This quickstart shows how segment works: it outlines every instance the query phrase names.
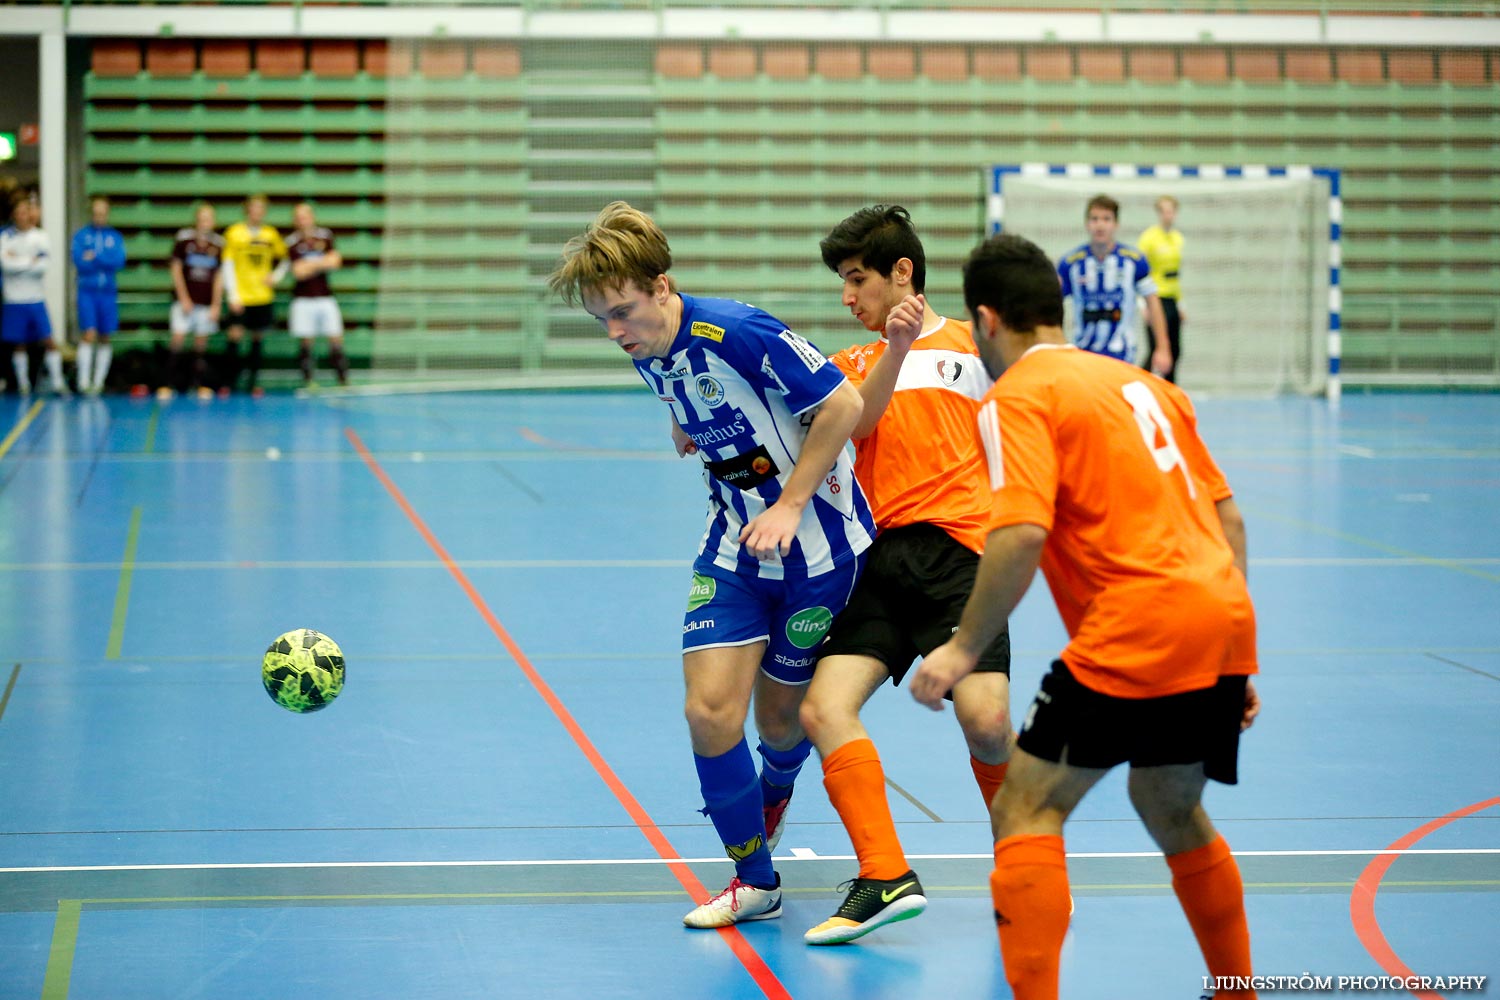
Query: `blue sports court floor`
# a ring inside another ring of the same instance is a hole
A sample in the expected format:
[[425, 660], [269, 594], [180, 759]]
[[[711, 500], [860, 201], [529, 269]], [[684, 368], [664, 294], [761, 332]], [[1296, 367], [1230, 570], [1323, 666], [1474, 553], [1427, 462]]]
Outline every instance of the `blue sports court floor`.
[[[853, 874], [849, 846], [811, 765], [804, 773], [778, 863], [788, 889], [785, 918], [719, 933], [683, 929], [690, 891], [721, 888], [730, 872], [699, 803], [682, 715], [677, 637], [705, 501], [695, 462], [673, 457], [661, 407], [642, 392], [181, 400], [2, 401], [0, 459], [0, 998], [706, 998], [1007, 998], [988, 901], [989, 829], [956, 726], [888, 688], [869, 705], [868, 722], [884, 756], [901, 837], [933, 899], [927, 914], [840, 949], [809, 949], [800, 935], [836, 906], [835, 884]], [[1500, 975], [1500, 395], [1354, 395], [1335, 413], [1316, 400], [1200, 401], [1201, 423], [1247, 514], [1262, 645], [1264, 715], [1244, 742], [1241, 786], [1213, 788], [1209, 804], [1243, 866], [1258, 973], [1342, 976]], [[1064, 955], [1068, 1000], [1195, 999], [1205, 969], [1117, 773], [1086, 800], [1068, 833], [1077, 910]], [[332, 634], [348, 655], [348, 687], [328, 711], [300, 718], [275, 707], [259, 686], [259, 656], [274, 635], [302, 625]], [[1013, 621], [1017, 716], [1064, 637], [1044, 586], [1035, 586]]]

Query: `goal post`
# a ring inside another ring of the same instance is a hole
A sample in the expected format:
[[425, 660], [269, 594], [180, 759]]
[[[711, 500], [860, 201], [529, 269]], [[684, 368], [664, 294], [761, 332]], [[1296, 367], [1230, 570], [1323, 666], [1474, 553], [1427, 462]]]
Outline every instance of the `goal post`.
[[1117, 241], [1130, 245], [1155, 221], [1154, 203], [1165, 194], [1179, 200], [1178, 227], [1185, 235], [1180, 300], [1183, 314], [1181, 384], [1190, 389], [1233, 394], [1323, 393], [1332, 401], [1339, 397], [1341, 222], [1340, 173], [1335, 169], [1308, 166], [1072, 164], [998, 164], [987, 169], [985, 211], [987, 232], [1016, 231], [1041, 246], [1054, 260], [1086, 240], [1084, 207], [1091, 196], [1105, 193], [1121, 204]]

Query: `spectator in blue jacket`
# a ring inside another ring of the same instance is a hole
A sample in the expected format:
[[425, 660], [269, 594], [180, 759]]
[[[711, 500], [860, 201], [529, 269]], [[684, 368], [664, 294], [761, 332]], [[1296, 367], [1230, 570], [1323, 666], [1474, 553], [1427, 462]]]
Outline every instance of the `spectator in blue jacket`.
[[108, 225], [110, 204], [107, 198], [98, 195], [90, 201], [91, 222], [77, 232], [72, 240], [71, 254], [77, 273], [77, 310], [81, 340], [77, 352], [77, 387], [80, 394], [97, 395], [103, 390], [112, 358], [111, 336], [118, 328], [118, 315], [116, 274], [126, 263], [126, 252], [122, 233]]

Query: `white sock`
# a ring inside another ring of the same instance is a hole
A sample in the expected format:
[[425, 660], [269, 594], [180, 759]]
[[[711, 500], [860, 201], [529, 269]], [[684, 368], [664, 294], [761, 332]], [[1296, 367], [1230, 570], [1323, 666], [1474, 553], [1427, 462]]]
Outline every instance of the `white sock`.
[[76, 355], [77, 375], [77, 385], [80, 392], [87, 391], [91, 383], [93, 364], [95, 353], [95, 343], [87, 341], [79, 342]]
[[112, 346], [108, 341], [98, 344], [96, 355], [93, 388], [97, 391], [102, 391], [105, 385], [112, 358]]
[[29, 375], [29, 354], [24, 350], [12, 353], [13, 367], [17, 377], [18, 387], [25, 394], [31, 390], [31, 383]]
[[62, 391], [65, 387], [62, 374], [62, 361], [60, 352], [55, 348], [45, 352], [44, 360], [53, 390]]

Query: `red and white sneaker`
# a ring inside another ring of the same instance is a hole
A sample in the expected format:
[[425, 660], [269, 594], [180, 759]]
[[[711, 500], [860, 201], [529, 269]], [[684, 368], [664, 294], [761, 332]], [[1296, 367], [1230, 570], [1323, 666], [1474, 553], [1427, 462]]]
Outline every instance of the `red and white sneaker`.
[[707, 929], [724, 927], [740, 922], [778, 918], [782, 916], [780, 878], [778, 874], [776, 888], [764, 889], [743, 883], [736, 877], [732, 879], [728, 887], [688, 913], [683, 919], [685, 925], [692, 928]]

